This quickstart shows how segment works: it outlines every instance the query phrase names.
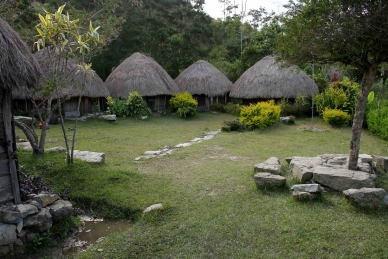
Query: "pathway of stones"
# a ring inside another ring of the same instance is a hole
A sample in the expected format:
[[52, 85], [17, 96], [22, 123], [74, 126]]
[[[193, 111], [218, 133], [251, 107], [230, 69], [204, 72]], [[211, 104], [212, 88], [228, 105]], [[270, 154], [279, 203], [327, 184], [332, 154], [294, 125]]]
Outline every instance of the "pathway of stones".
[[205, 132], [201, 137], [197, 138], [185, 143], [181, 143], [176, 145], [173, 147], [166, 146], [155, 151], [146, 151], [143, 155], [136, 158], [135, 157], [135, 161], [138, 161], [142, 159], [148, 159], [162, 156], [170, 154], [176, 149], [190, 146], [196, 143], [199, 143], [205, 140], [209, 140], [211, 139], [217, 134], [221, 132], [220, 128], [219, 130], [209, 132]]

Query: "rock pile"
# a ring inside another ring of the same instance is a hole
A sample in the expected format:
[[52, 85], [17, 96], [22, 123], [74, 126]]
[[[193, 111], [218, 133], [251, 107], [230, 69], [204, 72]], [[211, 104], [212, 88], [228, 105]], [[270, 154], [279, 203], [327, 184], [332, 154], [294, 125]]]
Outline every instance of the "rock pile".
[[280, 175], [281, 165], [279, 159], [275, 157], [271, 157], [264, 162], [262, 163], [256, 164], [254, 167], [255, 172], [257, 172], [254, 176], [254, 180], [256, 184], [257, 188], [261, 189], [265, 188], [280, 187], [285, 185], [286, 179], [285, 177], [281, 176]]
[[25, 249], [24, 245], [29, 241], [31, 241], [42, 232], [46, 231], [52, 227], [53, 223], [69, 217], [72, 215], [73, 209], [72, 205], [69, 201], [61, 200], [56, 194], [41, 193], [37, 195], [31, 194], [27, 197], [30, 199], [23, 204], [5, 206], [0, 209], [0, 256], [4, 256], [10, 253], [20, 253]]

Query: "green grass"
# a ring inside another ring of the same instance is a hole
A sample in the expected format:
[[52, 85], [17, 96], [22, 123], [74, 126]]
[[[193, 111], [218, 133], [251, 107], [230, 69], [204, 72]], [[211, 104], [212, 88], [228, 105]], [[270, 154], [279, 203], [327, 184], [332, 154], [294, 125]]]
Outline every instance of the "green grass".
[[[288, 185], [295, 182], [288, 174], [285, 156], [313, 156], [326, 153], [348, 153], [351, 130], [347, 128], [333, 128], [316, 119], [315, 127], [327, 129], [322, 132], [297, 130], [304, 125], [310, 126], [310, 119], [297, 120], [295, 125], [277, 124], [263, 131], [220, 133], [213, 139], [174, 151], [171, 155], [137, 162], [133, 160], [148, 150], [155, 150], [166, 145], [173, 146], [200, 136], [204, 132], [221, 128], [223, 121], [234, 118], [228, 114], [199, 113], [194, 119], [184, 120], [170, 116], [153, 117], [146, 121], [127, 119], [112, 124], [97, 120], [90, 120], [80, 123], [75, 149], [106, 152], [106, 162], [102, 165], [89, 165], [77, 161], [74, 166], [66, 166], [63, 154], [46, 154], [44, 160], [33, 159], [29, 153], [21, 152], [20, 159], [26, 171], [39, 171], [59, 190], [68, 189], [71, 198], [80, 205], [92, 209], [96, 213], [105, 217], [126, 217], [136, 220], [132, 228], [113, 234], [107, 239], [81, 254], [79, 258], [386, 258], [388, 253], [385, 239], [388, 232], [388, 211], [375, 212], [356, 209], [346, 202], [341, 193], [325, 193], [320, 201], [303, 203], [293, 201], [289, 189], [258, 191], [252, 179], [253, 165], [276, 155], [282, 162]], [[363, 132], [361, 142], [361, 153], [388, 155], [388, 143], [377, 138], [367, 132]], [[168, 203], [168, 209], [144, 218], [140, 217], [140, 212], [150, 205], [159, 202]], [[49, 131], [50, 140], [46, 147], [62, 145], [59, 126], [52, 126]], [[383, 175], [377, 182], [378, 186], [388, 190], [388, 179]], [[103, 248], [103, 252], [97, 252], [96, 247]]]

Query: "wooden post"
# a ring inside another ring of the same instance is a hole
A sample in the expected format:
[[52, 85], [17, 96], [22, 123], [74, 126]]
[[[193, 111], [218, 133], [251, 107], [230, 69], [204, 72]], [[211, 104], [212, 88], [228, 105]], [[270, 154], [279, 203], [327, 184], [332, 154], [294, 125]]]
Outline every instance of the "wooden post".
[[15, 157], [16, 155], [13, 150], [13, 142], [14, 142], [12, 130], [12, 124], [11, 126], [12, 121], [11, 102], [12, 102], [11, 95], [11, 90], [4, 90], [3, 103], [3, 117], [5, 133], [6, 140], [9, 166], [11, 179], [11, 184], [13, 192], [14, 200], [15, 204], [20, 204], [21, 202], [20, 190], [18, 174], [15, 161]]

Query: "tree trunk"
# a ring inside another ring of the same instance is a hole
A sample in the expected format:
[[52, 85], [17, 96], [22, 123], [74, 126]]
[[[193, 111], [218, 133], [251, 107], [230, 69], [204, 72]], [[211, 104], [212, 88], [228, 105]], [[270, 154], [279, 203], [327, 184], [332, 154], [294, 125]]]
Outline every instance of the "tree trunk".
[[352, 134], [350, 144], [349, 160], [348, 169], [351, 170], [357, 170], [358, 157], [360, 148], [360, 141], [361, 135], [367, 100], [368, 95], [373, 85], [373, 81], [377, 72], [377, 67], [373, 65], [363, 73], [363, 79], [361, 85], [361, 91], [358, 97], [357, 103], [356, 105], [352, 128]]

